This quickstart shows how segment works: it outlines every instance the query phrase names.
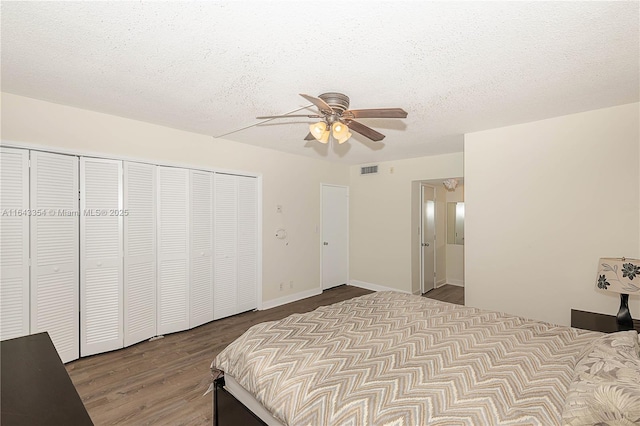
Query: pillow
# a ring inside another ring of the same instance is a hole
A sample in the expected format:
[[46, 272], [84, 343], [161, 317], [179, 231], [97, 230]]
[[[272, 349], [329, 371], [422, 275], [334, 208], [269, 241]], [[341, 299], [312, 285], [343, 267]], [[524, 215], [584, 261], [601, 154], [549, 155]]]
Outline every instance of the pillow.
[[591, 348], [576, 365], [574, 378], [569, 388], [562, 416], [563, 425], [636, 425], [640, 423], [640, 342], [637, 332], [633, 330], [608, 334], [597, 339]]

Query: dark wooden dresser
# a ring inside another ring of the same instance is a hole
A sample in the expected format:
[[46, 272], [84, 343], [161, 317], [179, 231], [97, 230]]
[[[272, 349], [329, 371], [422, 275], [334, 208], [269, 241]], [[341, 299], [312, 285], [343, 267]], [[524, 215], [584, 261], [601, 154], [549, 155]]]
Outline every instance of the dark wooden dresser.
[[24, 425], [94, 425], [83, 404], [47, 332], [40, 333], [0, 342], [0, 361], [1, 365], [0, 388], [0, 422], [1, 426]]

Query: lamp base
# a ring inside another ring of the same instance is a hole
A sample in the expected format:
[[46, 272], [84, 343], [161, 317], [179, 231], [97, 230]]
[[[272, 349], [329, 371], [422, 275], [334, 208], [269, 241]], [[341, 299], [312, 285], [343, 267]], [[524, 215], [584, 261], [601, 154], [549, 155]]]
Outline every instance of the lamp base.
[[620, 294], [621, 303], [619, 311], [616, 317], [618, 329], [620, 331], [634, 330], [633, 321], [629, 310], [628, 303], [628, 294]]

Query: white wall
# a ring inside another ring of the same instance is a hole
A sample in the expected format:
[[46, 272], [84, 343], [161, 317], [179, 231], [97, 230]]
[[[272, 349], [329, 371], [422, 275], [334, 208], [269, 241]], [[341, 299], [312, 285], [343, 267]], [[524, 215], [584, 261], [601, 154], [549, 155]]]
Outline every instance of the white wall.
[[419, 287], [419, 280], [412, 272], [412, 265], [419, 261], [418, 253], [412, 253], [412, 239], [416, 234], [412, 232], [411, 221], [416, 209], [412, 204], [412, 181], [435, 179], [453, 176], [461, 176], [463, 169], [463, 153], [452, 154], [379, 163], [379, 174], [360, 176], [360, 166], [351, 166], [350, 193], [350, 280], [411, 292]]
[[[640, 258], [640, 117], [639, 103], [635, 103], [465, 135], [464, 167], [466, 220], [465, 227], [465, 292], [467, 305], [506, 312], [568, 326], [571, 308], [616, 315], [620, 296], [595, 289], [597, 261], [601, 256]], [[640, 319], [640, 296], [629, 300], [632, 316]]]
[[[2, 140], [43, 145], [69, 150], [88, 151], [117, 156], [123, 156], [162, 162], [171, 162], [207, 168], [221, 168], [247, 171], [262, 174], [263, 184], [263, 300], [267, 301], [306, 291], [320, 290], [320, 237], [317, 231], [320, 221], [320, 182], [349, 185], [349, 166], [284, 153], [147, 123], [9, 94], [2, 92]], [[276, 240], [274, 231], [279, 228], [287, 228], [287, 240]], [[287, 283], [284, 291], [279, 291], [279, 282]], [[282, 213], [276, 213], [276, 205], [282, 205]], [[291, 280], [295, 283], [293, 289], [286, 288]]]

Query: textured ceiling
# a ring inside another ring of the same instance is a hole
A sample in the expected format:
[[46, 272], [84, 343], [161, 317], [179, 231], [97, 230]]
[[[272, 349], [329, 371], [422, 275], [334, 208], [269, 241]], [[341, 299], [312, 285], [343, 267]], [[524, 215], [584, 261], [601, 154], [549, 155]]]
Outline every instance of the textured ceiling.
[[[639, 2], [484, 2], [328, 1], [92, 2], [1, 2], [2, 91], [206, 134], [233, 140], [302, 155], [353, 164], [462, 151], [463, 133], [639, 101]], [[351, 97], [351, 108], [402, 107], [409, 113], [406, 119], [362, 119], [364, 123], [387, 135], [379, 144], [357, 135], [341, 146], [302, 141], [312, 120], [284, 119], [236, 131], [259, 122], [257, 115], [283, 114], [309, 104], [298, 93], [317, 94], [335, 90]]]

